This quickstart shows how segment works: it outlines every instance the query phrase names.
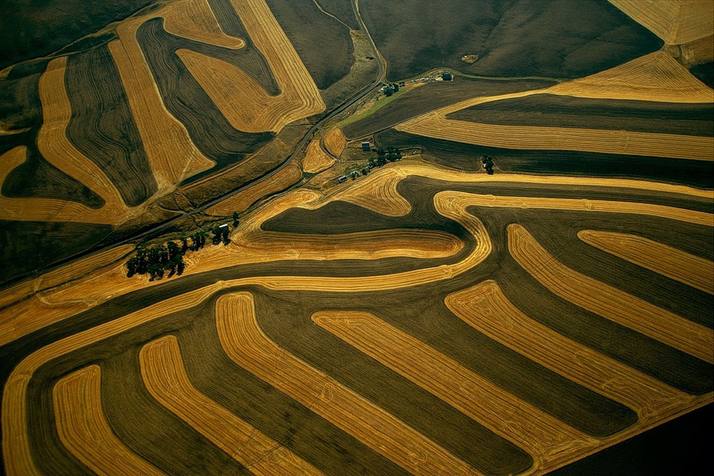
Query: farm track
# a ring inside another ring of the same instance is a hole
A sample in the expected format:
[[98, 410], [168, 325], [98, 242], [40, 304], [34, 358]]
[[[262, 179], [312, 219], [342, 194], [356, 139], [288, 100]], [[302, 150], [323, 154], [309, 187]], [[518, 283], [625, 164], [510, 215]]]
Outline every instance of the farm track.
[[277, 346], [261, 330], [256, 319], [252, 296], [247, 293], [236, 293], [219, 298], [216, 305], [216, 323], [221, 344], [230, 358], [235, 362], [290, 396], [412, 473], [417, 474], [479, 474], [465, 463], [399, 420], [335, 380]]
[[418, 385], [473, 419], [484, 424], [493, 431], [511, 441], [528, 452], [534, 459], [534, 470], [545, 469], [572, 458], [571, 454], [586, 451], [596, 445], [597, 441], [512, 395], [450, 358], [403, 332], [387, 324], [371, 314], [358, 312], [339, 312], [323, 311], [312, 316], [315, 323]]
[[121, 442], [113, 432], [102, 409], [101, 394], [101, 371], [99, 365], [91, 365], [65, 376], [55, 385], [53, 395], [55, 418], [60, 440], [71, 453], [91, 470], [99, 474], [127, 474], [160, 475], [165, 474], [134, 453]]
[[294, 474], [317, 475], [322, 473], [287, 449], [281, 446], [232, 413], [197, 390], [191, 383], [184, 367], [178, 341], [174, 336], [167, 336], [145, 344], [140, 353], [141, 373], [148, 390], [159, 403], [208, 439], [215, 445], [234, 458], [254, 475], [275, 475]]
[[520, 225], [512, 224], [508, 226], [508, 245], [510, 253], [525, 270], [552, 292], [561, 297], [603, 317], [631, 328], [709, 363], [714, 362], [714, 331], [692, 322], [631, 295], [568, 268], [551, 255]]
[[640, 236], [613, 232], [590, 230], [581, 230], [577, 235], [583, 242], [635, 264], [710, 294], [714, 294], [714, 262], [685, 252], [664, 244], [656, 242]]

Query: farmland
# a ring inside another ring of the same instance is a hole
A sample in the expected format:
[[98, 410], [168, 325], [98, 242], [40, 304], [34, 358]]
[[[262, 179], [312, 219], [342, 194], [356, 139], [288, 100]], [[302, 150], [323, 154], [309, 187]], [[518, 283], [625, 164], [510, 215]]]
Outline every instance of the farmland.
[[[8, 16], [3, 31], [27, 29], [8, 49], [0, 79], [0, 431], [3, 475], [109, 474], [555, 474], [637, 472], [683, 460], [709, 463], [669, 427], [695, 428], [714, 402], [714, 121], [714, 90], [694, 74], [711, 60], [705, 41], [714, 29], [695, 2], [652, 2], [651, 9], [627, 0], [458, 1], [305, 0], [182, 0], [101, 5], [92, 19], [53, 34], [79, 5], [45, 0], [33, 14]], [[11, 0], [24, 12], [29, 2]], [[681, 448], [676, 456], [660, 447]]]

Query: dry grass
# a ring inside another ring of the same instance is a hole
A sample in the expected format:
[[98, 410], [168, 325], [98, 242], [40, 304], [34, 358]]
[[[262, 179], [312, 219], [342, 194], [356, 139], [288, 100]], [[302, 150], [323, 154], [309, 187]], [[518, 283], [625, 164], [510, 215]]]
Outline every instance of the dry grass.
[[[599, 200], [559, 199], [460, 194], [452, 192], [442, 192], [436, 195], [435, 205], [441, 213], [463, 224], [477, 238], [478, 248], [464, 262], [391, 275], [354, 278], [337, 278], [328, 283], [323, 280], [306, 277], [282, 277], [251, 279], [245, 283], [267, 282], [285, 289], [299, 289], [303, 285], [315, 290], [346, 292], [385, 288], [391, 289], [448, 278], [476, 266], [491, 252], [491, 242], [481, 223], [461, 208], [470, 205], [514, 208], [518, 207], [634, 214], [663, 217], [685, 222], [710, 226], [714, 225], [712, 214], [664, 206], [630, 202], [615, 202]], [[0, 346], [50, 324], [62, 320], [114, 298], [145, 287], [159, 285], [161, 281], [150, 282], [144, 278], [125, 279], [124, 265], [120, 264], [95, 276], [80, 280], [65, 288], [39, 294], [0, 311]], [[273, 199], [250, 214], [233, 237], [234, 245], [226, 247], [211, 247], [192, 254], [185, 276], [233, 265], [248, 262], [248, 258], [265, 262], [277, 259], [291, 259], [299, 255], [290, 248], [272, 250], [281, 254], [271, 256], [260, 248], [260, 227], [262, 223], [292, 207], [316, 208], [339, 198], [339, 193], [334, 196], [321, 196], [316, 191], [296, 190]], [[522, 175], [518, 174], [502, 174], [497, 178], [504, 183], [608, 187], [680, 194], [696, 198], [714, 198], [714, 192], [678, 185], [623, 179]], [[382, 174], [388, 177], [380, 180], [391, 180], [395, 177], [414, 175], [461, 183], [493, 182], [493, 177], [482, 174], [467, 173], [404, 160], [367, 177], [371, 179]], [[321, 253], [312, 248], [312, 257]], [[238, 250], [239, 245], [253, 252]], [[306, 256], [303, 248], [300, 256]]]
[[647, 28], [662, 39], [666, 44], [683, 44], [710, 35], [714, 29], [714, 3], [710, 0], [608, 0], [614, 5], [620, 9], [633, 19]]
[[230, 215], [235, 211], [242, 212], [248, 209], [252, 205], [262, 199], [285, 189], [298, 182], [302, 177], [302, 171], [298, 165], [290, 163], [276, 172], [259, 180], [249, 185], [245, 189], [207, 209], [207, 213], [217, 215]]
[[668, 45], [664, 49], [684, 65], [691, 66], [711, 62], [714, 60], [714, 34], [688, 43], [678, 45]]
[[54, 388], [53, 397], [56, 425], [60, 440], [70, 453], [95, 473], [109, 475], [126, 475], [130, 474], [159, 475], [163, 473], [127, 448], [113, 432], [102, 409], [101, 394], [101, 373], [99, 365], [91, 365], [67, 375], [58, 381]]
[[318, 173], [330, 167], [334, 164], [335, 160], [322, 149], [320, 137], [313, 139], [309, 144], [302, 162], [303, 170], [308, 173]]
[[257, 322], [252, 296], [248, 293], [236, 293], [220, 297], [216, 305], [216, 323], [221, 344], [229, 357], [235, 362], [362, 442], [412, 473], [419, 474], [472, 474], [477, 473], [466, 464], [415, 430], [327, 375], [279, 347], [263, 333]]
[[325, 147], [328, 152], [334, 157], [339, 158], [344, 150], [347, 144], [347, 140], [341, 128], [337, 127], [332, 127], [325, 135], [323, 141]]
[[344, 311], [327, 311], [316, 313], [312, 318], [315, 323], [348, 343], [431, 393], [473, 419], [527, 451], [534, 459], [534, 469], [554, 466], [563, 460], [570, 460], [572, 453], [579, 453], [595, 446], [597, 441], [504, 390], [445, 355], [368, 313]]
[[196, 389], [191, 383], [184, 367], [178, 341], [174, 336], [167, 336], [149, 343], [143, 347], [140, 353], [141, 374], [147, 389], [158, 402], [237, 461], [254, 475], [272, 475], [295, 474], [317, 475], [322, 473], [286, 448], [280, 445]]
[[152, 73], [137, 41], [136, 32], [140, 25], [149, 19], [160, 15], [160, 11], [146, 17], [134, 18], [120, 24], [117, 28], [119, 39], [109, 43], [109, 47], [123, 84], [132, 114], [141, 138], [144, 149], [159, 190], [156, 195], [162, 195], [173, 190], [180, 181], [197, 173], [211, 168], [215, 163], [203, 155], [192, 142], [186, 129], [174, 116], [169, 113], [154, 82]]
[[324, 111], [325, 105], [313, 80], [294, 48], [270, 10], [264, 0], [232, 0], [233, 5], [255, 45], [265, 57], [281, 92], [275, 96], [270, 96], [259, 83], [239, 68], [222, 60], [189, 50], [177, 50], [178, 55], [192, 74], [233, 127], [244, 132], [280, 131], [286, 124]]
[[445, 300], [447, 307], [457, 316], [478, 331], [536, 362], [579, 384], [589, 388], [629, 407], [637, 412], [640, 425], [646, 425], [656, 421], [685, 404], [691, 403], [691, 397], [617, 361], [569, 339], [530, 318], [511, 303], [495, 281], [486, 281], [449, 295]]
[[510, 253], [519, 264], [530, 274], [553, 293], [585, 309], [710, 363], [714, 363], [714, 331], [653, 305], [648, 302], [568, 268], [551, 255], [521, 225], [511, 224], [508, 228], [508, 245]]
[[583, 241], [606, 252], [690, 286], [694, 287], [710, 294], [714, 294], [714, 262], [640, 236], [615, 232], [588, 230], [578, 231], [578, 237]]
[[183, 0], [170, 3], [162, 12], [165, 30], [178, 36], [205, 43], [238, 50], [246, 45], [243, 39], [227, 35], [221, 28], [207, 0]]

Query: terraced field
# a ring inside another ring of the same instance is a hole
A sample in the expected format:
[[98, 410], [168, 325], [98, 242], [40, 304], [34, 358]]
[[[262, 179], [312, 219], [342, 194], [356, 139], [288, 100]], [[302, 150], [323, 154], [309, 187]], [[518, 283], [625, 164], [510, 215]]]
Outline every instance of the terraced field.
[[[696, 39], [709, 27], [683, 6], [673, 27], [664, 20], [665, 7], [644, 11], [629, 1], [583, 2], [584, 17], [552, 34], [568, 39], [561, 52], [548, 50], [519, 72], [492, 43], [544, 28], [532, 1], [475, 2], [483, 14], [475, 25], [462, 24], [473, 5], [454, 0], [435, 13], [454, 20], [454, 31], [437, 33], [438, 21], [397, 56], [396, 42], [410, 38], [430, 7], [415, 0], [404, 21], [386, 32], [373, 1], [313, 0], [303, 9], [283, 0], [179, 0], [154, 5], [107, 28], [108, 39], [83, 49], [13, 66], [5, 76], [12, 113], [0, 118], [0, 244], [9, 267], [0, 290], [0, 428], [3, 474], [529, 474], [571, 471], [594, 455], [714, 402], [714, 184], [714, 90], [695, 78], [670, 46]], [[127, 272], [136, 246], [183, 240], [185, 269], [162, 279]], [[433, 67], [451, 67], [454, 82], [429, 79], [369, 114], [363, 106], [381, 101], [380, 81], [424, 74]], [[190, 232], [231, 223], [230, 240], [187, 251]], [[456, 69], [454, 33], [474, 32], [471, 48], [485, 60]], [[552, 0], [543, 11], [573, 19], [571, 3]], [[43, 256], [76, 258], [53, 268]], [[654, 447], [647, 458], [678, 458]], [[618, 473], [598, 459], [600, 474]], [[493, 159], [493, 174], [484, 170], [484, 155]], [[654, 53], [655, 34], [668, 44]]]

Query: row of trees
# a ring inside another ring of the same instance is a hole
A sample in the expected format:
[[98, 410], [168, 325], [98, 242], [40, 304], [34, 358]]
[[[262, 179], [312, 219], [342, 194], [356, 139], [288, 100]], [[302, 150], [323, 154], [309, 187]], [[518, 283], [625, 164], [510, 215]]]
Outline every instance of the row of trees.
[[[205, 230], [198, 230], [191, 234], [181, 237], [179, 243], [172, 240], [160, 245], [145, 247], [141, 245], [137, 246], [136, 255], [129, 259], [127, 263], [127, 277], [131, 277], [137, 274], [142, 275], [149, 274], [150, 281], [163, 278], [166, 273], [168, 278], [176, 275], [181, 276], [185, 269], [184, 255], [189, 251], [197, 251], [206, 245], [208, 234]], [[231, 230], [228, 224], [213, 226], [211, 240], [214, 245], [222, 243], [226, 245], [230, 243], [229, 234]], [[237, 227], [239, 223], [238, 212], [233, 212], [233, 228]]]

